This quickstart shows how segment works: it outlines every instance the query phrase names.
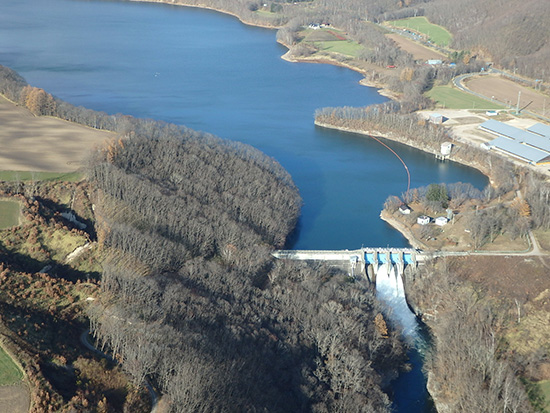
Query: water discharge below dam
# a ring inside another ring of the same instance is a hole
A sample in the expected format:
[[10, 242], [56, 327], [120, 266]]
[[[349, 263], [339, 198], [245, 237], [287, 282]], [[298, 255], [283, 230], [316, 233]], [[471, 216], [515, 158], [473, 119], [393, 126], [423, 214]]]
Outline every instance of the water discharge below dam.
[[394, 406], [398, 412], [431, 412], [435, 411], [433, 404], [427, 395], [426, 382], [422, 369], [424, 354], [428, 346], [427, 337], [414, 313], [410, 309], [406, 299], [404, 284], [402, 275], [398, 273], [396, 266], [392, 265], [381, 265], [376, 274], [376, 295], [388, 308], [387, 316], [393, 324], [399, 326], [403, 337], [410, 349], [408, 353], [411, 370], [403, 373], [392, 384], [394, 396]]

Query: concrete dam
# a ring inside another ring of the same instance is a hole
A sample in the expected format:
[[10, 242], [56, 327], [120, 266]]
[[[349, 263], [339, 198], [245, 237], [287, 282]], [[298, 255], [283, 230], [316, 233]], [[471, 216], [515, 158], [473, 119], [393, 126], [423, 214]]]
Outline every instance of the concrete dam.
[[349, 275], [355, 278], [362, 278], [366, 277], [370, 282], [376, 284], [378, 273], [398, 275], [405, 282], [412, 274], [419, 264], [423, 263], [428, 258], [418, 250], [410, 248], [362, 248], [355, 250], [281, 250], [276, 251], [272, 254], [275, 258], [282, 259], [310, 261], [324, 261], [342, 268], [349, 268]]

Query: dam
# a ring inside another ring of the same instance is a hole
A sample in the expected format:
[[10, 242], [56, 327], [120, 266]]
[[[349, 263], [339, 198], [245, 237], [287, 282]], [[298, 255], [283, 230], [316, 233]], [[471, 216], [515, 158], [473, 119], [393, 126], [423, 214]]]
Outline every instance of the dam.
[[383, 274], [395, 273], [398, 276], [405, 282], [418, 266], [434, 256], [428, 255], [419, 250], [411, 248], [372, 248], [368, 247], [355, 250], [280, 250], [276, 251], [272, 254], [275, 258], [280, 259], [311, 261], [323, 261], [344, 268], [348, 268], [348, 272], [350, 276], [356, 279], [366, 278], [371, 283], [376, 284], [378, 274], [383, 267]]

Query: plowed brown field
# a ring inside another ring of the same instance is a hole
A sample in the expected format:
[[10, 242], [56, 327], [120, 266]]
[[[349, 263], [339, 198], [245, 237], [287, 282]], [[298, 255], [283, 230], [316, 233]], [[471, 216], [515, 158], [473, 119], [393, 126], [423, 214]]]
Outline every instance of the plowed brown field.
[[513, 81], [497, 75], [486, 75], [484, 76], [476, 76], [465, 79], [465, 85], [471, 90], [489, 98], [493, 97], [500, 102], [509, 103], [511, 107], [516, 108], [518, 101], [518, 92], [521, 92], [520, 99], [520, 109], [528, 105], [526, 109], [530, 111], [547, 117], [550, 113], [548, 105], [550, 105], [550, 97], [547, 96], [531, 88], [524, 87]]
[[28, 413], [30, 406], [30, 401], [28, 389], [24, 384], [17, 384], [19, 385], [5, 386], [0, 386], [0, 412], [11, 413]]
[[16, 106], [4, 98], [0, 96], [0, 170], [63, 172], [70, 172], [78, 169], [85, 154], [95, 145], [100, 144], [114, 135], [108, 132], [100, 131], [51, 117], [36, 117], [24, 108]]

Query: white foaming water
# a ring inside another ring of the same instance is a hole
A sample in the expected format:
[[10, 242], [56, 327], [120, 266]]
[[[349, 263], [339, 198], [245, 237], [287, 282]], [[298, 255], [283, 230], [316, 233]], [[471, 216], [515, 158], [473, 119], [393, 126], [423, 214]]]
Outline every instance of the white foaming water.
[[418, 344], [421, 339], [419, 332], [419, 325], [415, 315], [410, 309], [406, 301], [404, 287], [402, 277], [397, 272], [395, 266], [386, 264], [382, 264], [379, 268], [376, 275], [376, 294], [379, 299], [388, 306], [388, 316], [395, 326], [401, 329], [402, 335], [408, 343], [413, 345]]

